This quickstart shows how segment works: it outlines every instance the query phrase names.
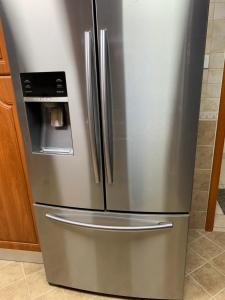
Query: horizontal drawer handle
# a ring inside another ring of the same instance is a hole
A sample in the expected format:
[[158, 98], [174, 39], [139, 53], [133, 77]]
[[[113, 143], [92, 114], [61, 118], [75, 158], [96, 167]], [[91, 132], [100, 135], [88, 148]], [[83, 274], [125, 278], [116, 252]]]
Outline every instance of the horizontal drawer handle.
[[99, 230], [118, 231], [148, 231], [153, 230], [168, 229], [173, 228], [173, 223], [171, 222], [155, 222], [154, 224], [141, 226], [118, 226], [102, 225], [92, 224], [75, 221], [73, 221], [57, 216], [52, 214], [46, 213], [46, 217], [49, 219], [60, 222], [72, 225], [79, 227], [94, 229]]

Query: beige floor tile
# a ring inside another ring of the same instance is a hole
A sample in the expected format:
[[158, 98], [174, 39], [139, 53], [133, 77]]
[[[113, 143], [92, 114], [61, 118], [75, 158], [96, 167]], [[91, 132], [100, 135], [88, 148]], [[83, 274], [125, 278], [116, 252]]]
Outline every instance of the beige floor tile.
[[223, 212], [218, 202], [216, 204], [216, 212], [214, 213], [218, 214], [223, 215]]
[[[223, 70], [221, 69], [210, 69], [208, 73], [208, 83], [221, 83], [223, 74]], [[223, 28], [224, 27], [224, 23], [221, 27]]]
[[223, 250], [212, 242], [203, 236], [195, 241], [192, 242], [190, 246], [195, 252], [201, 256], [206, 259], [210, 259], [221, 253], [222, 253]]
[[31, 263], [23, 263], [23, 266], [26, 277], [27, 276], [31, 274], [39, 271], [44, 270], [44, 268], [43, 264]]
[[133, 298], [122, 297], [124, 298], [118, 297], [114, 297], [106, 295], [105, 296], [101, 295], [102, 296], [98, 295], [91, 295], [93, 296], [89, 299], [92, 300], [126, 300], [130, 299], [129, 300]]
[[192, 275], [194, 279], [198, 281], [201, 285], [202, 286], [213, 296], [225, 287], [225, 276], [224, 276], [221, 274], [209, 264], [207, 264], [205, 265], [196, 271], [193, 272]]
[[219, 227], [224, 227], [225, 229], [225, 215], [217, 214], [215, 215], [214, 226]]
[[209, 239], [213, 241], [220, 246], [225, 250], [225, 233], [223, 232], [217, 232], [213, 231], [215, 232], [210, 232], [206, 233], [206, 235]]
[[0, 288], [2, 288], [15, 282], [21, 279], [24, 279], [23, 269], [22, 268], [22, 264], [18, 262], [12, 262], [0, 269]]
[[68, 300], [91, 300], [94, 295], [89, 293], [74, 291], [76, 290], [65, 289], [64, 291], [65, 299]]
[[221, 292], [216, 296], [214, 296], [216, 297], [212, 299], [215, 300], [225, 300], [225, 290], [224, 290]]
[[28, 285], [30, 293], [31, 299], [32, 300], [41, 296], [49, 292], [54, 289], [53, 287], [49, 285], [46, 279], [44, 270], [41, 270], [41, 271], [34, 273], [30, 275], [26, 278]]
[[189, 223], [191, 228], [195, 229], [199, 229], [204, 228], [205, 225], [207, 212], [205, 211], [192, 211], [190, 216], [190, 220]]
[[214, 229], [212, 229], [216, 232], [225, 232], [225, 227], [219, 227], [214, 225]]
[[0, 260], [0, 269], [6, 266], [12, 262], [10, 261], [4, 260]]
[[[92, 293], [79, 292], [75, 290], [65, 289], [64, 290], [65, 300], [120, 300], [121, 298], [109, 296], [105, 296]], [[125, 299], [129, 299], [127, 298], [122, 298]]]
[[214, 260], [210, 263], [215, 267], [221, 272], [225, 275], [225, 253], [224, 253], [220, 255], [214, 259], [212, 259]]
[[210, 68], [223, 68], [224, 64], [224, 53], [222, 52], [220, 53], [214, 53], [210, 54], [209, 67]]
[[206, 300], [210, 298], [210, 296], [195, 282], [192, 278], [188, 276], [185, 280], [184, 293], [184, 300]]
[[0, 300], [29, 300], [29, 293], [27, 285], [25, 279], [23, 279], [21, 280], [16, 282], [11, 285], [4, 288], [0, 289]]
[[193, 242], [193, 241], [201, 236], [199, 232], [197, 231], [199, 230], [193, 229], [189, 229], [188, 236], [188, 241], [189, 243]]
[[186, 263], [186, 273], [190, 273], [191, 272], [202, 265], [206, 263], [207, 262], [196, 253], [194, 252], [190, 249], [189, 248], [187, 252]]
[[[55, 289], [51, 291], [44, 295], [37, 298], [34, 299], [36, 300], [66, 300], [63, 289], [57, 288], [55, 288]], [[78, 298], [76, 299], [78, 300]]]

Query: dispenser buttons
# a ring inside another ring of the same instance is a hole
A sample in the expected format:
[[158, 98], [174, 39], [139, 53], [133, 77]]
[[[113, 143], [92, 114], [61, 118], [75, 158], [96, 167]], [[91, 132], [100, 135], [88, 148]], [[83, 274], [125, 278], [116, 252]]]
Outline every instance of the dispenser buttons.
[[56, 93], [59, 94], [64, 94], [66, 92], [63, 90], [57, 90]]
[[31, 81], [27, 79], [28, 80], [24, 80], [25, 85], [26, 84], [30, 84], [31, 82]]
[[57, 72], [42, 72], [22, 73], [20, 74], [23, 93], [25, 97], [29, 96], [30, 97], [44, 97], [48, 98], [57, 97], [67, 97], [67, 92], [65, 72], [61, 71]]

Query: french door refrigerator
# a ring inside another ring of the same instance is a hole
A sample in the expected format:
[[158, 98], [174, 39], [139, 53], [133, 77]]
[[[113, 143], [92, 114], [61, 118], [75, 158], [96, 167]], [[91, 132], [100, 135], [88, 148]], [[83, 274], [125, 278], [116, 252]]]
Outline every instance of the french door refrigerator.
[[188, 223], [192, 192], [196, 141], [208, 7], [207, 0], [35, 0], [0, 0], [0, 8], [6, 36], [17, 99], [17, 104], [25, 146], [38, 228], [48, 283], [101, 293], [141, 298], [182, 299]]

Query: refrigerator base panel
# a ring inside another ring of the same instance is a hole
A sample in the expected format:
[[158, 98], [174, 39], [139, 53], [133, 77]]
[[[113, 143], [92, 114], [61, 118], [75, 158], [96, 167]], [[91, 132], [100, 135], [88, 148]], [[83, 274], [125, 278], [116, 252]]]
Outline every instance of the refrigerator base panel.
[[107, 213], [82, 211], [71, 209], [54, 208], [41, 205], [35, 205], [36, 216], [47, 279], [49, 283], [96, 293], [129, 297], [163, 299], [182, 299], [183, 289], [188, 222], [188, 215], [147, 215], [115, 213]]

